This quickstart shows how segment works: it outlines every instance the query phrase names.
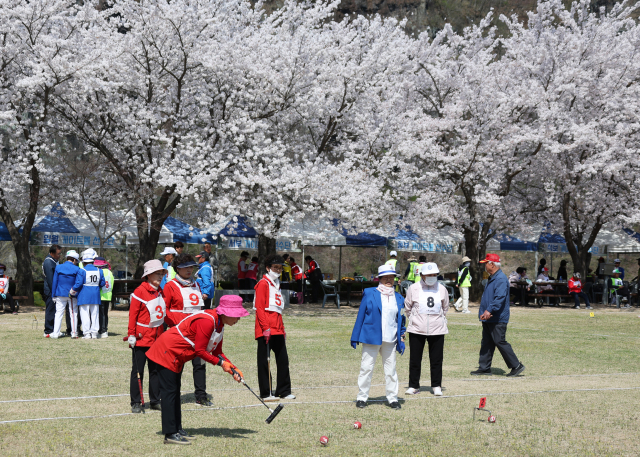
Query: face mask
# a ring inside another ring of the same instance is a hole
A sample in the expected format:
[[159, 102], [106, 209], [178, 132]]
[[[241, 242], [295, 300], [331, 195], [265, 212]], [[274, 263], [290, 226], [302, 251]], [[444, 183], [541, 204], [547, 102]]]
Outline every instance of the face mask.
[[422, 279], [422, 280], [426, 285], [431, 286], [435, 285], [437, 282], [437, 277], [433, 276], [429, 276]]
[[270, 271], [267, 273], [269, 278], [274, 281], [278, 280], [280, 275], [279, 273], [275, 273], [274, 271]]
[[464, 265], [462, 266], [468, 267], [470, 266], [470, 262], [466, 262], [462, 264]]

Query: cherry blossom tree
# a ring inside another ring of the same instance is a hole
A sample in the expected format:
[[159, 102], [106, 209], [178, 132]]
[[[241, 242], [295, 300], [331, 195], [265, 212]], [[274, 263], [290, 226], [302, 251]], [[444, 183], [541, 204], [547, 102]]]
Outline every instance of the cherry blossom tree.
[[537, 11], [529, 13], [526, 24], [515, 18], [503, 18], [512, 35], [506, 42], [506, 56], [529, 74], [529, 92], [532, 98], [540, 101], [536, 108], [543, 150], [527, 179], [527, 191], [523, 196], [528, 205], [539, 206], [538, 218], [555, 223], [566, 240], [575, 270], [585, 274], [589, 257], [588, 252], [604, 224], [620, 224], [638, 222], [640, 122], [640, 26], [631, 16], [638, 6], [630, 8], [624, 3], [615, 5], [610, 11], [591, 9], [589, 1], [583, 0], [566, 7], [560, 0], [539, 2]]
[[0, 118], [4, 146], [0, 176], [2, 183], [0, 190], [0, 215], [11, 236], [17, 259], [17, 293], [32, 298], [33, 281], [29, 243], [32, 228], [43, 195], [56, 188], [55, 174], [61, 164], [50, 158], [58, 151], [55, 141], [58, 124], [53, 108], [53, 98], [68, 89], [70, 80], [94, 65], [99, 56], [94, 52], [79, 54], [77, 49], [84, 49], [91, 40], [90, 26], [97, 13], [92, 6], [79, 6], [68, 0], [8, 0], [1, 3], [0, 12]]

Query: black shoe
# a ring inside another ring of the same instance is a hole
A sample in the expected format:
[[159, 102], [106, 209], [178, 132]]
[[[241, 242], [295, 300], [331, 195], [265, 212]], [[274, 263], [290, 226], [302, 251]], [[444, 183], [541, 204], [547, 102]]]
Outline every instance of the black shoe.
[[190, 434], [183, 429], [180, 429], [177, 433], [187, 440], [191, 441], [196, 439], [196, 436]]
[[480, 369], [470, 372], [471, 375], [482, 375], [491, 376], [492, 374], [492, 373], [490, 369], [486, 370], [481, 370]]
[[389, 404], [388, 405], [390, 408], [398, 410], [399, 409], [401, 409], [401, 406], [398, 401], [396, 401]]
[[200, 399], [196, 400], [196, 404], [197, 404], [204, 407], [213, 407], [214, 405], [209, 399], [205, 398], [204, 399]]
[[155, 403], [150, 405], [150, 409], [153, 410], [161, 411], [161, 404], [159, 403]]
[[509, 377], [517, 376], [520, 374], [525, 370], [525, 366], [521, 363], [519, 365], [511, 370], [512, 371], [505, 376]]
[[192, 443], [191, 442], [178, 433], [173, 434], [165, 435], [164, 444], [190, 445]]
[[132, 413], [138, 414], [144, 412], [142, 407], [141, 404], [137, 403], [133, 405], [132, 405], [131, 409]]
[[367, 407], [367, 403], [366, 401], [358, 400], [356, 402], [356, 407], [362, 409]]

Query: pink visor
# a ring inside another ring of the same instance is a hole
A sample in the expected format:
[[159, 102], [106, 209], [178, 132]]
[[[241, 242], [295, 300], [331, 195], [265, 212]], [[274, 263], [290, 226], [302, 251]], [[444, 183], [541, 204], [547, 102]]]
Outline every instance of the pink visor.
[[245, 310], [243, 306], [242, 307], [243, 300], [240, 296], [236, 295], [223, 295], [220, 299], [219, 305], [215, 309], [216, 313], [220, 315], [224, 315], [228, 317], [238, 318], [248, 316], [249, 312]]

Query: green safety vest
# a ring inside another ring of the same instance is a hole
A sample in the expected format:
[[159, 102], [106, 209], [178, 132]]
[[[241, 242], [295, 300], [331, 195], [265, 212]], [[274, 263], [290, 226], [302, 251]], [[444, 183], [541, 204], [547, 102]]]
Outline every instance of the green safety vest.
[[416, 269], [417, 265], [420, 265], [416, 262], [411, 262], [410, 265], [410, 270], [408, 276], [407, 274], [407, 279], [408, 281], [417, 282], [420, 280], [420, 274], [416, 275]]
[[616, 281], [620, 279], [621, 278], [615, 278], [611, 277], [611, 286], [616, 289], [622, 287], [622, 285], [616, 285]]
[[422, 264], [423, 266], [425, 262], [420, 262], [422, 263], [418, 263], [415, 265], [414, 276], [414, 283], [416, 283], [420, 282], [421, 278], [420, 271]]
[[[464, 267], [463, 269], [458, 271], [458, 278], [459, 286], [462, 287], [471, 287], [471, 279], [472, 279], [470, 274], [469, 267]], [[467, 270], [467, 274], [468, 273], [466, 277], [462, 283], [460, 283], [460, 279], [465, 270]]]
[[[396, 270], [397, 260], [398, 259], [389, 259], [385, 264], [385, 265], [389, 265], [393, 266], [394, 270]], [[394, 282], [398, 282], [398, 278], [396, 277], [395, 276]]]
[[170, 281], [175, 278], [176, 274], [176, 272], [172, 266], [168, 266], [168, 280], [166, 281]]
[[108, 268], [104, 268], [102, 271], [105, 278], [105, 286], [101, 288], [101, 300], [110, 302], [112, 298], [113, 289], [114, 285], [114, 277], [112, 273]]

